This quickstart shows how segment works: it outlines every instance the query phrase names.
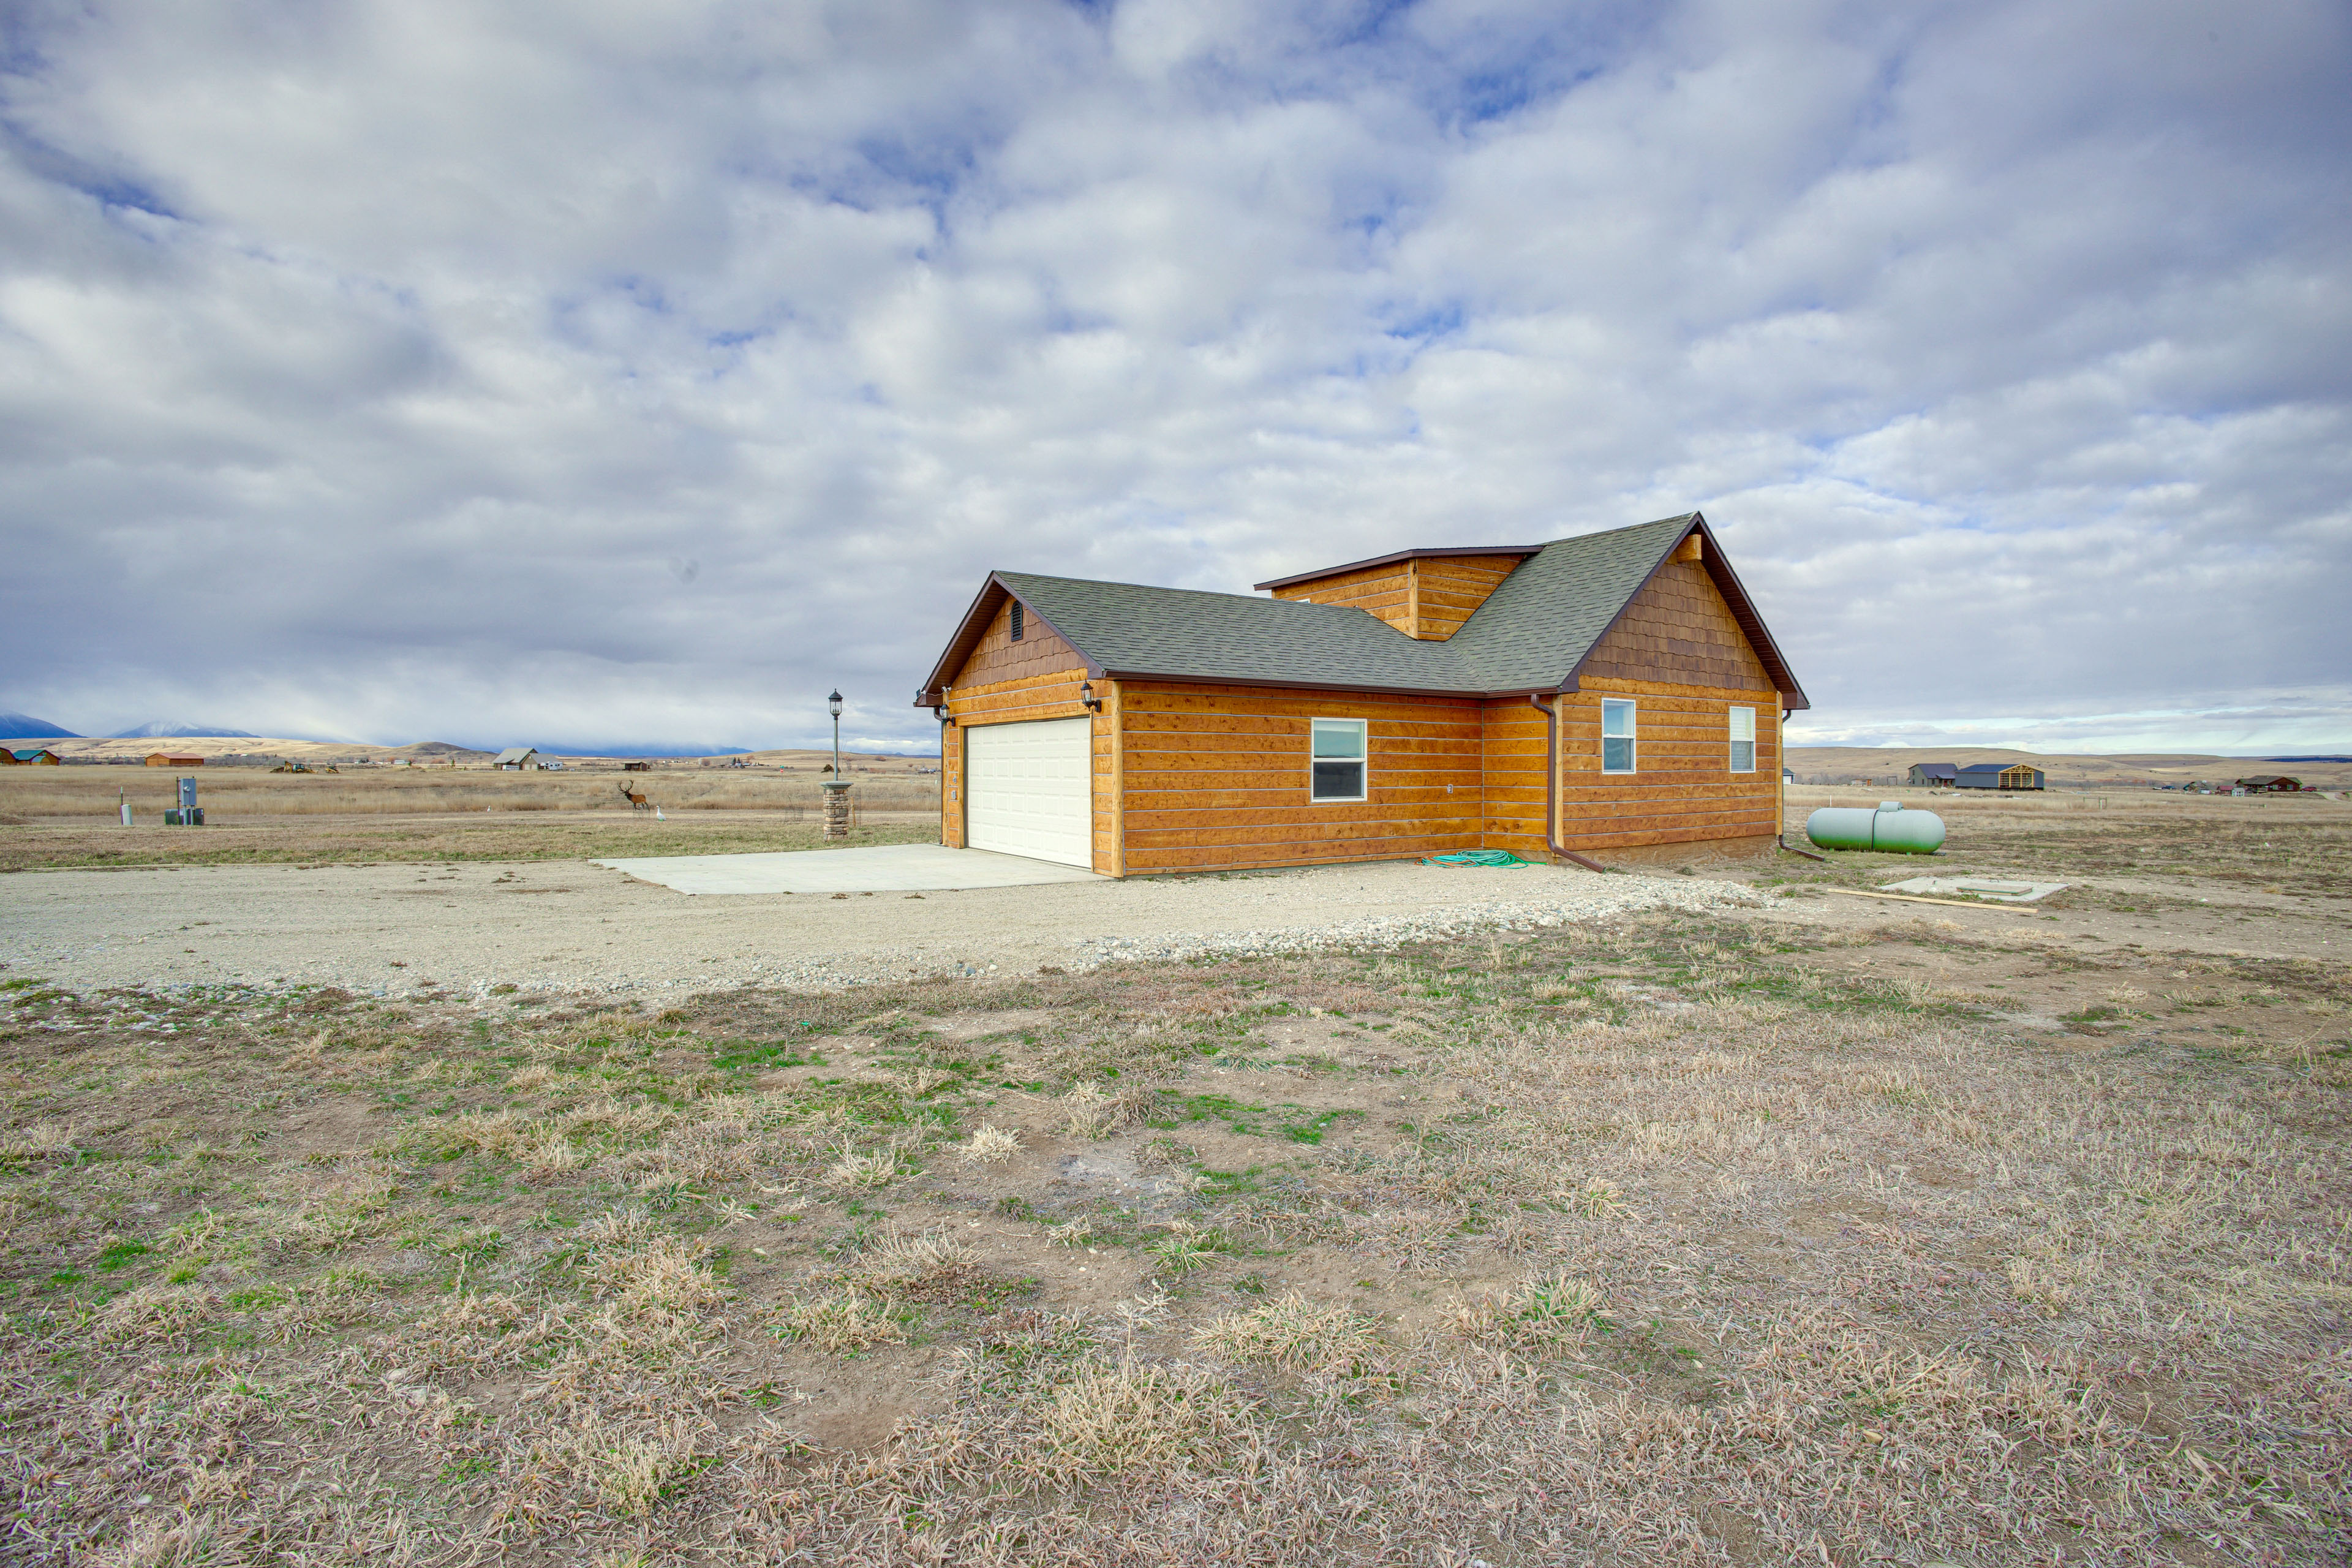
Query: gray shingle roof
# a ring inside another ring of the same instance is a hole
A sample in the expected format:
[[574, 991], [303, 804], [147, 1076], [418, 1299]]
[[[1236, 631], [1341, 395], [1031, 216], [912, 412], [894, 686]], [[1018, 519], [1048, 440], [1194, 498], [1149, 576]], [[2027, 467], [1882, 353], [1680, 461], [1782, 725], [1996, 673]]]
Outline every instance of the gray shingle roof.
[[[1414, 640], [1361, 608], [1010, 572], [992, 576], [1087, 658], [1096, 670], [1112, 676], [1470, 694], [1559, 689], [1681, 538], [1704, 521], [1694, 513], [1552, 542], [1520, 563], [1447, 642]], [[927, 693], [961, 663], [952, 645]], [[993, 609], [991, 590], [984, 590], [965, 625]], [[1770, 668], [1779, 664], [1777, 651], [1759, 647]], [[1747, 610], [1741, 592], [1734, 609]]]

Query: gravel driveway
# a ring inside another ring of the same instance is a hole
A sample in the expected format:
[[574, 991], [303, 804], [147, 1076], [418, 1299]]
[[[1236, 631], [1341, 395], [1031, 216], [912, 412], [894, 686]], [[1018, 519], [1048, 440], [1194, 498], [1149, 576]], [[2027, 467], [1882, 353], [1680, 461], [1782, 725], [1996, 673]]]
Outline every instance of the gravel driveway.
[[1696, 910], [1761, 902], [1744, 886], [1692, 878], [1591, 873], [1568, 868], [1444, 868], [1394, 862], [1293, 871], [929, 892], [688, 898], [583, 861], [502, 864], [199, 868], [19, 873], [0, 879], [0, 976], [37, 975], [76, 987], [220, 984], [334, 985], [387, 996], [436, 988], [479, 995], [504, 984], [529, 991], [634, 993], [749, 984], [815, 989], [923, 974], [1015, 973], [1041, 967], [1345, 945], [1379, 946], [1495, 928], [1553, 925], [1659, 907]]

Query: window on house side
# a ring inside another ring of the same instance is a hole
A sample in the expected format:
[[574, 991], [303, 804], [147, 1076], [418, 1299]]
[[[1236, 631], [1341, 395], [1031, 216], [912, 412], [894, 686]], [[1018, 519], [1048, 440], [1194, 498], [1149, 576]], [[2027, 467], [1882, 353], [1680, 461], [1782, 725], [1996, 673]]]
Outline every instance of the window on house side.
[[1317, 802], [1361, 801], [1367, 799], [1366, 778], [1367, 721], [1346, 719], [1315, 719], [1311, 721], [1311, 800]]
[[1634, 700], [1604, 699], [1602, 702], [1602, 771], [1607, 773], [1633, 773], [1636, 767], [1636, 706]]
[[1015, 643], [1024, 639], [1024, 605], [1016, 599], [1010, 607], [1009, 626], [1009, 640]]
[[1747, 773], [1756, 771], [1755, 723], [1756, 710], [1752, 707], [1734, 706], [1729, 709], [1729, 772]]

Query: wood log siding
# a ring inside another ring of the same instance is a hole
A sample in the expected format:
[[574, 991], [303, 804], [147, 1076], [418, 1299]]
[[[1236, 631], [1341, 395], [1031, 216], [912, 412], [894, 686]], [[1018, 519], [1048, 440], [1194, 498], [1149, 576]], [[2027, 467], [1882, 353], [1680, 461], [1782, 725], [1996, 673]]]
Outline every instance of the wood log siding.
[[1412, 569], [1412, 624], [1408, 633], [1423, 639], [1443, 641], [1453, 637], [1524, 557], [1483, 555], [1475, 556], [1421, 558], [1410, 563]]
[[1270, 591], [1276, 598], [1359, 607], [1385, 620], [1405, 635], [1423, 640], [1445, 640], [1454, 634], [1523, 557], [1487, 556], [1424, 557], [1334, 575]]
[[1548, 859], [1545, 773], [1549, 741], [1545, 715], [1522, 698], [1482, 703], [1482, 811], [1478, 847], [1507, 850], [1528, 859]]
[[[1475, 700], [1371, 696], [1129, 680], [1121, 683], [1121, 799], [1127, 872], [1202, 870], [1404, 858], [1475, 847], [1482, 790], [1482, 726]], [[1367, 721], [1368, 799], [1360, 803], [1311, 803], [1309, 796], [1311, 718], [1361, 718]]]
[[1271, 591], [1274, 598], [1318, 604], [1359, 607], [1388, 622], [1410, 637], [1412, 616], [1410, 562], [1333, 575]]
[[[1093, 718], [1093, 863], [1107, 876], [1404, 858], [1483, 847], [1546, 858], [1546, 718], [1521, 696], [1479, 700], [1107, 679], [1095, 682], [1103, 708]], [[1559, 697], [1558, 836], [1567, 848], [1587, 853], [1715, 839], [1767, 838], [1776, 831], [1782, 736], [1777, 694], [1699, 563], [1664, 566], [1587, 661], [1579, 691]], [[954, 682], [943, 754], [941, 843], [962, 845], [965, 735], [979, 724], [1082, 716], [1083, 658], [1034, 617], [1016, 646], [1002, 609]], [[1309, 801], [1309, 720], [1320, 716], [1367, 720], [1369, 800], [1319, 805]], [[1436, 586], [1461, 559], [1406, 563], [1427, 576], [1391, 569], [1351, 574], [1368, 601], [1393, 592], [1392, 610], [1436, 634], [1440, 607]], [[1601, 773], [1600, 700], [1607, 694], [1638, 701], [1638, 773], [1628, 776]], [[1756, 709], [1756, 770], [1729, 773], [1729, 707]], [[1470, 557], [1470, 594], [1501, 582], [1513, 557]], [[1281, 595], [1324, 602], [1328, 579]]]
[[[1778, 831], [1780, 710], [1773, 694], [1669, 683], [1599, 679], [1584, 680], [1580, 692], [1560, 699], [1559, 838], [1565, 847], [1580, 852], [1710, 839], [1767, 837]], [[1605, 696], [1631, 697], [1637, 702], [1636, 773], [1626, 775], [1601, 773], [1601, 702]], [[1734, 774], [1729, 770], [1728, 708], [1751, 705], [1757, 711], [1755, 772]]]
[[1580, 676], [1682, 683], [1716, 689], [1769, 692], [1773, 689], [1762, 665], [1701, 563], [1671, 561], [1658, 570], [1580, 667]]

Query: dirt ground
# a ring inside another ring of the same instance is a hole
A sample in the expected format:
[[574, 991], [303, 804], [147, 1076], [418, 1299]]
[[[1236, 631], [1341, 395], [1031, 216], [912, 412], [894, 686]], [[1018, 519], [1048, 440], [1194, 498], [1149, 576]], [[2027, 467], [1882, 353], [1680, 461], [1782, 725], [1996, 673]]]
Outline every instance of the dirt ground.
[[[30, 972], [72, 986], [223, 984], [333, 985], [362, 994], [483, 995], [501, 986], [538, 993], [630, 993], [770, 984], [807, 986], [944, 973], [1026, 973], [1096, 963], [1108, 940], [1175, 943], [1226, 932], [1276, 931], [1330, 941], [1366, 922], [1519, 909], [1530, 900], [1566, 909], [1633, 898], [1654, 882], [1545, 868], [1444, 869], [1398, 862], [1262, 877], [1156, 879], [903, 893], [688, 897], [610, 869], [568, 861], [521, 864], [215, 867], [105, 871], [59, 870], [0, 879], [0, 976]], [[1675, 879], [1664, 889], [1676, 896], [1712, 886]]]
[[[274, 857], [319, 843], [306, 819], [282, 820], [251, 831], [265, 859], [198, 867], [77, 868], [81, 838], [0, 826], [0, 854], [66, 853], [68, 866], [0, 877], [0, 974], [31, 973], [70, 984], [258, 984], [333, 985], [364, 994], [668, 990], [1073, 967], [1103, 939], [1170, 939], [1257, 930], [1333, 930], [1486, 899], [1507, 902], [1594, 880], [1580, 870], [1462, 871], [1391, 863], [1307, 871], [843, 898], [791, 895], [689, 899], [584, 862], [582, 834], [601, 856], [631, 840], [719, 850], [814, 846], [812, 828], [754, 820], [731, 838], [740, 813], [680, 824], [579, 823], [552, 813], [508, 829], [435, 827], [403, 845], [416, 858], [291, 860]], [[2341, 961], [2352, 955], [2352, 803], [2180, 798], [2134, 796], [1923, 804], [1949, 818], [1946, 854], [1711, 858], [1702, 847], [1638, 870], [1752, 886], [1775, 906], [1748, 916], [1850, 930], [1926, 913], [1980, 934], [2033, 935], [2084, 948]], [[2031, 911], [1903, 903], [1853, 895], [1926, 872], [2021, 876], [2068, 883], [2067, 890]], [[460, 835], [527, 859], [420, 857]], [[1795, 792], [1792, 843], [1812, 803]]]
[[[1761, 908], [1643, 914], [1400, 946], [803, 990], [676, 988], [661, 1005], [556, 992], [381, 999], [313, 984], [157, 988], [153, 940], [108, 983], [10, 954], [0, 987], [0, 1474], [12, 1518], [0, 1559], [68, 1563], [2329, 1563], [2352, 1549], [2352, 975], [2345, 901], [2352, 814], [2071, 813], [2032, 805], [1954, 822], [1952, 854], [1727, 865], [1762, 893]], [[479, 941], [538, 927], [574, 866], [343, 867], [425, 882], [402, 909], [452, 903]], [[286, 908], [323, 915], [336, 895], [313, 869], [200, 868], [0, 877], [13, 919], [40, 889], [89, 886], [121, 908], [278, 877]], [[2074, 883], [2058, 908], [2029, 914], [1844, 897], [1922, 869], [2035, 874]], [[1157, 885], [1213, 916], [1305, 879], [1238, 877]], [[832, 899], [791, 918], [897, 924], [929, 904]], [[723, 925], [675, 924], [664, 940], [688, 952]]]

